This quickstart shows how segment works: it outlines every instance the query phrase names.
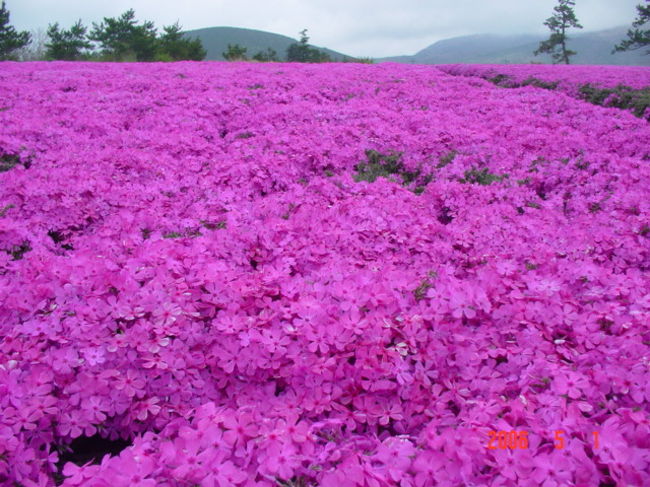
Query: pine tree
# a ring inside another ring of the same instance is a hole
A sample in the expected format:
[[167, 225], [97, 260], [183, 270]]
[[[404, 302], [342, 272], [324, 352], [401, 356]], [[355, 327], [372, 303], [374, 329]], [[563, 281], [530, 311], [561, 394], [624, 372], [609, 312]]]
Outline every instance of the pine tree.
[[5, 60], [14, 60], [17, 58], [16, 51], [26, 46], [30, 43], [31, 37], [30, 33], [26, 31], [17, 32], [13, 26], [9, 25], [10, 15], [4, 0], [3, 0], [0, 9], [0, 61]]
[[140, 62], [154, 61], [158, 45], [157, 32], [153, 22], [146, 21], [139, 25], [135, 18], [134, 9], [130, 9], [117, 18], [104, 18], [100, 24], [93, 23], [93, 29], [88, 38], [99, 43], [105, 58], [114, 61], [121, 61], [133, 59]]
[[205, 59], [207, 54], [199, 38], [193, 39], [187, 38], [182, 32], [182, 28], [177, 21], [175, 24], [163, 27], [163, 33], [159, 39], [157, 60], [164, 60], [174, 61], [185, 60], [194, 60], [199, 61]]
[[[626, 39], [622, 40], [614, 49], [612, 53], [616, 52], [633, 50], [648, 46], [650, 45], [650, 29], [639, 29], [650, 22], [650, 0], [646, 0], [647, 5], [638, 4], [636, 8], [638, 15], [632, 25], [632, 29], [628, 30]], [[650, 49], [645, 53], [650, 55]]]
[[222, 56], [228, 61], [248, 61], [247, 52], [247, 48], [243, 47], [238, 44], [233, 44], [235, 45], [228, 44], [228, 48], [227, 51], [222, 53]]
[[573, 8], [575, 5], [575, 0], [558, 0], [558, 4], [554, 9], [555, 13], [543, 23], [552, 31], [549, 39], [541, 42], [538, 48], [534, 53], [535, 56], [544, 53], [550, 54], [554, 63], [561, 63], [570, 64], [569, 58], [577, 53], [568, 49], [567, 44], [568, 37], [566, 33], [569, 28], [582, 28], [578, 21]]
[[49, 41], [45, 46], [47, 50], [46, 57], [52, 60], [67, 60], [71, 61], [83, 59], [84, 55], [83, 51], [91, 48], [92, 44], [86, 39], [87, 28], [82, 24], [80, 19], [69, 30], [62, 30], [57, 23], [49, 25], [47, 33]]
[[280, 60], [275, 50], [271, 48], [267, 48], [266, 51], [258, 51], [253, 57], [254, 60], [261, 62], [279, 62]]
[[291, 44], [287, 49], [287, 60], [290, 62], [315, 63], [326, 62], [330, 62], [331, 60], [330, 56], [320, 50], [309, 45], [309, 38], [307, 35], [307, 29], [300, 32], [301, 37], [299, 42]]

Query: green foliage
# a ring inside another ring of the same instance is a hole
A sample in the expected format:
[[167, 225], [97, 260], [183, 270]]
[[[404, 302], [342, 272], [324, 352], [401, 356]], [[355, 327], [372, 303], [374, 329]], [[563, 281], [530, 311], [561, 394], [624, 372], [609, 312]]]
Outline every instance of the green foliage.
[[322, 51], [309, 45], [309, 38], [307, 35], [307, 29], [300, 32], [301, 37], [299, 42], [291, 44], [287, 49], [287, 62], [316, 63], [331, 62], [331, 59], [329, 55]]
[[555, 90], [559, 84], [559, 81], [544, 81], [533, 77], [529, 77], [521, 83], [521, 86], [533, 86], [544, 89], [551, 90]]
[[86, 38], [87, 28], [83, 25], [79, 19], [70, 29], [66, 30], [60, 29], [58, 22], [48, 27], [47, 34], [49, 41], [45, 46], [47, 50], [46, 53], [46, 58], [52, 60], [65, 60], [72, 61], [84, 59], [87, 54], [83, 51], [89, 49], [93, 46]]
[[167, 61], [192, 60], [199, 61], [204, 60], [207, 54], [201, 42], [198, 38], [190, 39], [184, 36], [182, 32], [182, 28], [177, 21], [175, 24], [163, 27], [163, 34], [158, 38], [158, 42], [156, 60]]
[[499, 182], [503, 180], [509, 176], [507, 174], [501, 175], [494, 174], [490, 173], [488, 168], [483, 168], [481, 169], [472, 169], [465, 172], [464, 178], [460, 179], [460, 183], [464, 183], [477, 184], [485, 186], [489, 185], [495, 182]]
[[347, 57], [343, 59], [343, 62], [357, 63], [362, 64], [375, 64], [375, 60], [373, 58], [369, 57], [360, 57], [356, 58], [352, 57]]
[[401, 160], [403, 154], [399, 152], [392, 152], [389, 154], [383, 154], [374, 150], [365, 150], [367, 161], [359, 163], [355, 167], [356, 173], [353, 177], [356, 182], [366, 181], [373, 183], [379, 176], [397, 182], [394, 176], [401, 177], [403, 186], [415, 185], [412, 190], [415, 194], [422, 194], [426, 186], [434, 178], [430, 175], [423, 176], [420, 169], [414, 171], [410, 171], [405, 168]]
[[271, 48], [267, 48], [266, 51], [260, 51], [255, 54], [252, 59], [261, 62], [279, 62], [280, 60], [276, 51]]
[[7, 253], [12, 256], [12, 260], [21, 260], [26, 253], [32, 250], [30, 243], [27, 241], [25, 241], [19, 245], [14, 246], [10, 249], [5, 251]]
[[13, 26], [9, 25], [10, 13], [6, 6], [5, 1], [3, 0], [0, 9], [0, 61], [7, 60], [13, 60], [17, 59], [16, 55], [16, 51], [26, 46], [30, 43], [31, 37], [30, 33], [26, 31], [17, 32]]
[[580, 93], [583, 99], [593, 104], [603, 106], [613, 107], [630, 110], [638, 117], [644, 117], [647, 109], [650, 108], [650, 88], [636, 89], [627, 86], [621, 85], [614, 88], [601, 88], [587, 84], [580, 87]]
[[578, 28], [582, 28], [578, 21], [573, 8], [575, 5], [575, 0], [558, 0], [558, 4], [554, 9], [555, 13], [543, 23], [552, 31], [549, 39], [541, 42], [538, 48], [534, 53], [535, 56], [543, 53], [550, 54], [554, 63], [561, 63], [570, 64], [569, 58], [577, 53], [568, 49], [566, 44], [568, 39], [566, 32], [571, 27]]
[[[636, 6], [637, 12], [637, 17], [632, 25], [633, 28], [628, 30], [626, 39], [622, 40], [619, 44], [615, 46], [613, 52], [627, 51], [650, 46], [650, 29], [640, 29], [642, 27], [650, 22], [650, 4], [645, 6], [640, 4]], [[650, 49], [645, 53], [650, 55]]]
[[235, 45], [228, 44], [228, 50], [222, 53], [223, 57], [228, 61], [244, 61], [248, 60], [247, 53], [247, 48], [243, 47], [238, 44], [233, 44]]
[[437, 168], [439, 169], [444, 167], [452, 163], [456, 156], [457, 156], [458, 152], [454, 150], [452, 150], [447, 153], [439, 158], [439, 162], [436, 167]]
[[27, 158], [24, 162], [17, 154], [10, 154], [6, 153], [1, 155], [0, 156], [0, 173], [8, 171], [12, 169], [18, 165], [22, 165], [25, 169], [29, 169], [31, 166], [31, 160]]
[[357, 173], [354, 177], [355, 181], [360, 182], [360, 181], [375, 182], [378, 177], [390, 178], [393, 175], [400, 174], [403, 170], [403, 165], [401, 161], [401, 153], [394, 152], [388, 155], [382, 154], [374, 150], [366, 150], [365, 153], [367, 158], [367, 162], [361, 162], [354, 167]]
[[134, 9], [130, 9], [117, 18], [111, 18], [105, 17], [100, 24], [93, 23], [93, 29], [88, 38], [99, 43], [101, 51], [101, 59], [111, 61], [135, 60], [140, 62], [155, 61], [158, 46], [157, 31], [152, 21], [144, 21], [140, 26], [135, 19]]
[[0, 218], [1, 218], [5, 217], [8, 211], [16, 207], [12, 204], [8, 204], [0, 208]]
[[420, 301], [426, 297], [428, 290], [433, 287], [432, 281], [437, 278], [437, 273], [434, 271], [432, 271], [427, 274], [427, 277], [422, 280], [418, 286], [414, 289], [413, 294], [416, 300], [416, 301]]
[[520, 82], [513, 80], [510, 76], [503, 74], [498, 74], [498, 75], [486, 79], [499, 87], [508, 88], [515, 88], [525, 86], [534, 86], [540, 88], [551, 90], [555, 90], [559, 84], [559, 81], [544, 81], [534, 77], [530, 77]]
[[182, 32], [182, 27], [177, 23], [163, 27], [163, 33], [159, 36], [154, 23], [150, 21], [139, 22], [135, 20], [135, 11], [130, 9], [117, 18], [104, 18], [100, 24], [93, 23], [93, 29], [88, 38], [98, 43], [101, 51], [93, 55], [92, 59], [103, 61], [136, 61], [140, 62], [157, 61], [203, 60], [207, 54], [200, 40], [187, 38]]
[[206, 228], [206, 229], [211, 230], [216, 230], [223, 229], [227, 228], [227, 222], [224, 220], [216, 222], [213, 221], [201, 220], [200, 224]]

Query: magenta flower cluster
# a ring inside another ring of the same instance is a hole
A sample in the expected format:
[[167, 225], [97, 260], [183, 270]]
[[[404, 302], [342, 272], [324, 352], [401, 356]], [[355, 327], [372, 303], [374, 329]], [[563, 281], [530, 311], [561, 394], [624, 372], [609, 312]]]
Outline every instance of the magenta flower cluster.
[[[357, 487], [650, 485], [650, 127], [627, 111], [600, 108], [553, 91], [531, 87], [506, 91], [476, 77], [453, 76], [431, 66], [329, 64], [325, 65], [188, 63], [160, 64], [4, 63], [0, 68], [0, 218], [0, 485], [43, 486]], [[130, 441], [123, 451], [83, 465], [63, 461], [72, 442], [87, 436]], [[354, 176], [371, 153], [392, 156], [419, 179], [408, 186], [397, 174], [372, 181]], [[488, 448], [492, 431], [527, 432], [527, 448]], [[603, 78], [600, 68], [552, 68], [554, 79]], [[648, 85], [648, 70], [612, 69], [606, 74], [628, 84]], [[557, 430], [563, 431], [563, 449], [554, 441]]]

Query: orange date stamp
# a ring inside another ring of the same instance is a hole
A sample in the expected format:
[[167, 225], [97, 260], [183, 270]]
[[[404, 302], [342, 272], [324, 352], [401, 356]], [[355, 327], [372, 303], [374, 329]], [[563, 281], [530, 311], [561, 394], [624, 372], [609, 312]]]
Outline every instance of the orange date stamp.
[[[505, 450], [528, 449], [529, 443], [529, 438], [528, 431], [522, 430], [521, 431], [514, 430], [510, 431], [488, 431], [489, 440], [486, 448], [493, 450]], [[562, 450], [565, 446], [565, 439], [563, 430], [555, 430], [554, 435], [555, 449]], [[598, 431], [592, 431], [593, 443], [593, 448], [598, 449], [600, 445], [600, 440]]]

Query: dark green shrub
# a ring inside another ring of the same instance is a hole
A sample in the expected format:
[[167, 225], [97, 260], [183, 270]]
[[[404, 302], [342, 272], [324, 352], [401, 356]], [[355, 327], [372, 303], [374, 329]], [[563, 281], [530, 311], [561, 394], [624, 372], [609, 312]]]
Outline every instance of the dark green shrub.
[[465, 172], [464, 178], [460, 179], [460, 183], [464, 183], [477, 184], [486, 186], [491, 184], [495, 182], [499, 182], [508, 177], [508, 174], [501, 175], [493, 174], [489, 172], [488, 168], [484, 168], [480, 169], [472, 169]]
[[8, 171], [12, 169], [18, 165], [22, 165], [25, 169], [29, 169], [31, 166], [31, 159], [22, 160], [19, 155], [6, 153], [1, 155], [0, 156], [0, 173]]
[[632, 111], [636, 117], [644, 117], [646, 111], [650, 106], [650, 88], [636, 89], [624, 85], [620, 85], [614, 88], [602, 88], [588, 84], [580, 86], [580, 94], [583, 99], [595, 105], [613, 107]]

